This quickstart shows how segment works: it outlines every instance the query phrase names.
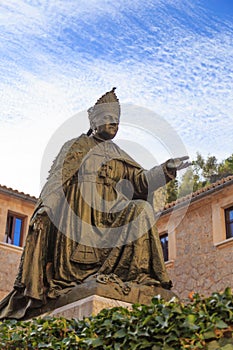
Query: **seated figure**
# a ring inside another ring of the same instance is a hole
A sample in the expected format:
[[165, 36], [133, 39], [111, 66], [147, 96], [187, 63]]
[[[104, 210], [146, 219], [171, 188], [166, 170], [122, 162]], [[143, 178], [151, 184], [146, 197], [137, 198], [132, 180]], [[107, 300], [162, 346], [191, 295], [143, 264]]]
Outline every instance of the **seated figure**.
[[118, 130], [120, 107], [114, 88], [99, 99], [94, 106], [88, 110], [90, 125], [88, 133], [66, 142], [52, 165], [48, 179], [42, 191], [31, 220], [27, 237], [18, 272], [13, 289], [0, 303], [0, 318], [12, 318], [21, 319], [30, 316], [31, 310], [45, 306], [52, 300], [60, 297], [77, 286], [93, 278], [100, 282], [110, 276], [114, 277], [123, 283], [130, 282], [138, 284], [158, 285], [169, 290], [172, 285], [166, 270], [159, 236], [155, 226], [155, 220], [152, 208], [146, 199], [150, 193], [175, 178], [177, 170], [182, 169], [189, 165], [186, 161], [187, 157], [172, 159], [147, 171], [138, 164], [112, 141]]

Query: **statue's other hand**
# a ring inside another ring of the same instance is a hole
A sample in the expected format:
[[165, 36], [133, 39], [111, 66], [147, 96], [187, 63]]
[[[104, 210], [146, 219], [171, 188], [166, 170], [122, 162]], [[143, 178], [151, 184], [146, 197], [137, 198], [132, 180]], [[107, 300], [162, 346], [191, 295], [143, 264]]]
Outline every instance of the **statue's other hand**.
[[168, 169], [169, 170], [179, 170], [184, 169], [191, 165], [191, 163], [187, 161], [189, 158], [189, 156], [184, 156], [182, 157], [170, 159], [166, 162], [166, 166]]

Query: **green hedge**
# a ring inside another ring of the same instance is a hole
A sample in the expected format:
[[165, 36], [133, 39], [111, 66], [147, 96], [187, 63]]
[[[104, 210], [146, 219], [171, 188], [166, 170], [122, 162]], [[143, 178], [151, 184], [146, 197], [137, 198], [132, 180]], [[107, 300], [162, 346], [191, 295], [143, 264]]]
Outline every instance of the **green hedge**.
[[157, 297], [153, 298], [150, 305], [135, 304], [131, 311], [121, 307], [103, 310], [96, 316], [84, 319], [80, 321], [75, 319], [69, 320], [62, 318], [39, 318], [28, 321], [22, 321], [8, 320], [0, 323], [0, 333], [1, 349], [12, 349], [16, 350], [31, 349], [35, 350], [40, 349], [106, 349], [121, 350], [136, 349], [169, 350], [184, 349], [233, 350], [233, 297], [231, 289], [227, 288], [223, 293], [213, 293], [209, 298], [201, 298], [198, 294], [194, 294], [188, 303], [181, 303], [176, 299], [166, 302]]

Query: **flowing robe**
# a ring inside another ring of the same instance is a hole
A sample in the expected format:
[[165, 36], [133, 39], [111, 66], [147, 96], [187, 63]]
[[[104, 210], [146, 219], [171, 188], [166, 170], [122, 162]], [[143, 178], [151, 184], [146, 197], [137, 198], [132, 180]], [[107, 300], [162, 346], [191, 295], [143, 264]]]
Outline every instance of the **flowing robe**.
[[115, 274], [123, 281], [133, 281], [137, 283], [149, 281], [169, 282], [164, 262], [160, 240], [155, 225], [155, 219], [152, 208], [146, 200], [149, 193], [155, 190], [169, 181], [174, 174], [169, 174], [165, 164], [146, 171], [115, 144], [111, 141], [100, 142], [95, 138], [82, 135], [78, 138], [67, 142], [62, 148], [51, 169], [49, 178], [42, 191], [31, 222], [18, 273], [13, 290], [0, 304], [0, 318], [8, 317], [17, 318], [24, 317], [26, 310], [46, 303], [49, 298], [55, 298], [65, 293], [78, 283], [82, 283], [89, 277], [96, 274]]

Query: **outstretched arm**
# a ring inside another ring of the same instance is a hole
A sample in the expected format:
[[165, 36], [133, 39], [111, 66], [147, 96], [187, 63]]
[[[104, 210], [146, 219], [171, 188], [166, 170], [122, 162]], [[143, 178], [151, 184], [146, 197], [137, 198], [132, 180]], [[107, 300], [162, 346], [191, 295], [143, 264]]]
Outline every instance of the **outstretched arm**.
[[152, 192], [163, 186], [167, 183], [175, 178], [177, 174], [177, 170], [183, 169], [187, 167], [192, 164], [187, 161], [189, 157], [185, 155], [184, 157], [176, 158], [167, 160], [165, 163], [156, 166], [149, 170], [146, 170], [142, 168], [130, 166], [125, 167], [127, 168], [125, 178], [132, 184], [134, 191], [134, 198], [139, 198], [143, 199], [147, 198], [147, 195]]
[[175, 158], [167, 160], [166, 162], [147, 171], [145, 173], [147, 179], [148, 187], [149, 192], [152, 192], [159, 188], [163, 186], [170, 181], [176, 178], [177, 172], [179, 170], [180, 170], [184, 169], [192, 164], [188, 161], [189, 157], [187, 156], [182, 156], [184, 157]]

